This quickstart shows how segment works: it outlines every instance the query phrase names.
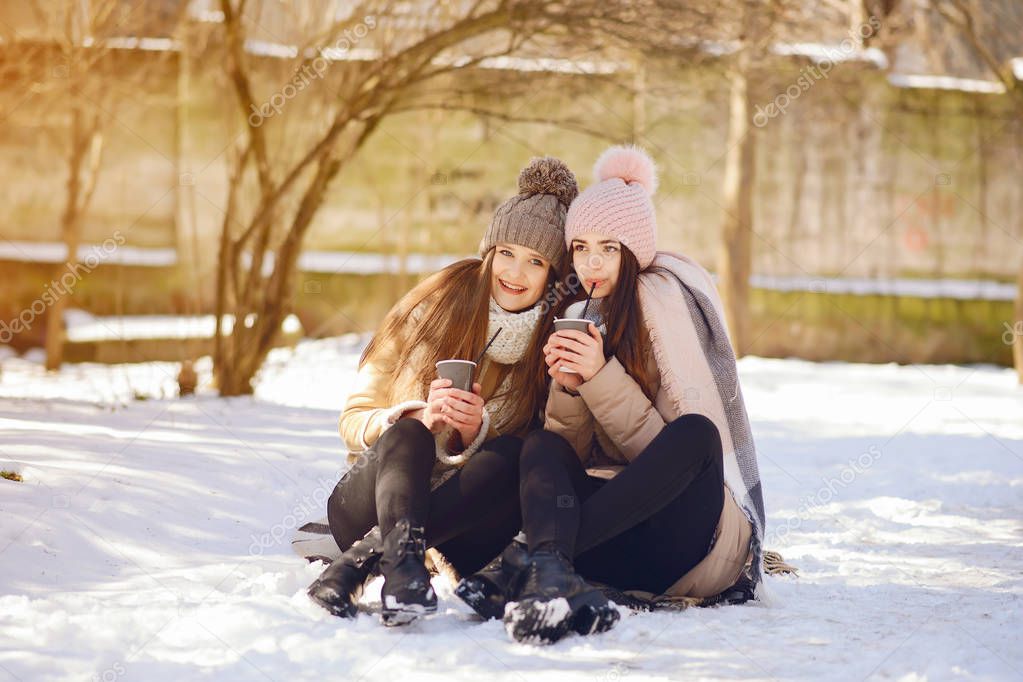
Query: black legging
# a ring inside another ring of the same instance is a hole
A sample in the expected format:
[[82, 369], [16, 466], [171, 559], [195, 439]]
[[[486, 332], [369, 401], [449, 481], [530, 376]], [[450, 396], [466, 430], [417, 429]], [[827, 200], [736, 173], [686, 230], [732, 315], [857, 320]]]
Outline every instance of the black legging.
[[488, 441], [451, 477], [431, 492], [430, 479], [436, 453], [434, 436], [421, 421], [404, 417], [384, 432], [371, 448], [364, 452], [337, 484], [327, 503], [328, 520], [332, 534], [341, 549], [345, 550], [377, 524], [385, 536], [401, 518], [407, 518], [415, 525], [424, 525], [427, 545], [438, 548], [463, 576], [477, 571], [501, 551], [519, 530], [518, 480], [521, 439], [511, 436], [501, 436]]
[[548, 543], [573, 558], [578, 574], [622, 590], [637, 589], [660, 594], [706, 556], [724, 503], [722, 448], [719, 433], [712, 421], [700, 414], [687, 414], [668, 424], [628, 466], [610, 481], [588, 475], [569, 443], [560, 435], [547, 431], [537, 431], [526, 437], [520, 461], [520, 493], [524, 528], [531, 551]]

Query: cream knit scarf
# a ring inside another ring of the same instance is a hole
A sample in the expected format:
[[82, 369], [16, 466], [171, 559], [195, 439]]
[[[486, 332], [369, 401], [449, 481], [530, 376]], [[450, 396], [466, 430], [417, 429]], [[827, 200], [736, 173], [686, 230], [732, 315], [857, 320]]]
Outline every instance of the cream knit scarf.
[[537, 304], [528, 309], [518, 312], [509, 312], [502, 308], [491, 295], [490, 299], [487, 338], [488, 342], [500, 328], [501, 332], [487, 351], [485, 356], [492, 361], [502, 364], [515, 364], [523, 357], [544, 311], [542, 305]]
[[[507, 312], [491, 297], [489, 307], [487, 341], [501, 328], [501, 332], [487, 350], [485, 357], [492, 362], [509, 365], [519, 362], [527, 351], [536, 328], [544, 312], [544, 306], [537, 304], [526, 310], [519, 312]], [[451, 432], [450, 425], [437, 435], [437, 458], [444, 465], [461, 465], [478, 450], [489, 429], [491, 422], [499, 432], [506, 424], [510, 413], [506, 408], [509, 398], [510, 374], [504, 377], [491, 399], [486, 402], [482, 427], [475, 441], [467, 446], [463, 452], [454, 455], [447, 452], [444, 446]], [[446, 476], [438, 480], [446, 480]]]
[[[544, 306], [537, 304], [526, 310], [518, 312], [510, 312], [503, 309], [492, 296], [490, 300], [487, 340], [491, 339], [498, 329], [502, 330], [484, 355], [492, 362], [509, 365], [519, 362], [526, 353], [544, 311]], [[503, 420], [499, 418], [502, 414], [510, 384], [510, 374], [503, 379], [495, 394], [503, 397], [488, 401], [486, 408], [494, 420], [496, 428], [500, 429]]]

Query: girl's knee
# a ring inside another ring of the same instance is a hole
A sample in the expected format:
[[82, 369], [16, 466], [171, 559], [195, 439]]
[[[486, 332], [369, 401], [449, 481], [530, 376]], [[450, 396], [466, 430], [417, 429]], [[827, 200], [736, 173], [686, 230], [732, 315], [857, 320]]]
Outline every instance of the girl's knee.
[[391, 427], [384, 431], [381, 437], [388, 435], [412, 438], [432, 437], [431, 433], [424, 423], [418, 419], [409, 417], [404, 417], [395, 422]]
[[496, 452], [507, 458], [513, 458], [517, 461], [523, 447], [523, 439], [517, 436], [506, 434], [497, 437], [487, 442], [482, 446], [481, 450]]
[[517, 475], [522, 447], [522, 439], [514, 436], [507, 435], [498, 437], [485, 443], [480, 450], [467, 461], [463, 468], [474, 470], [478, 469], [493, 470], [505, 474]]
[[538, 430], [529, 434], [524, 441], [520, 462], [523, 468], [529, 467], [540, 460], [548, 460], [554, 457], [575, 458], [575, 454], [569, 442], [562, 435], [546, 430]]
[[675, 433], [684, 433], [688, 439], [696, 438], [702, 441], [720, 441], [720, 434], [716, 425], [711, 419], [701, 413], [690, 413], [679, 416], [665, 427]]
[[407, 418], [402, 418], [382, 433], [372, 450], [382, 461], [396, 454], [401, 458], [408, 457], [419, 458], [432, 461], [435, 457], [436, 447], [433, 433], [419, 419]]
[[[695, 461], [709, 465], [721, 460], [722, 454], [722, 448], [719, 430], [711, 419], [699, 413], [689, 413], [680, 416], [665, 426], [665, 430], [670, 436], [672, 441], [685, 448], [688, 455], [685, 459], [691, 463]], [[675, 454], [676, 447], [666, 448], [665, 453]], [[669, 458], [673, 460], [679, 460], [675, 457]]]
[[523, 444], [523, 449], [534, 449], [538, 446], [545, 447], [557, 446], [562, 444], [569, 446], [568, 442], [564, 437], [557, 433], [546, 429], [538, 429], [529, 433], [526, 437]]

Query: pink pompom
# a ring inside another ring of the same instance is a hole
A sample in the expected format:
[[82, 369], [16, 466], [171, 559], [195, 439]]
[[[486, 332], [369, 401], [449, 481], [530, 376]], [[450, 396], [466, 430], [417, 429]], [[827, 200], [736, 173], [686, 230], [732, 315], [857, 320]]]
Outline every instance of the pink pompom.
[[613, 178], [619, 178], [628, 183], [637, 182], [647, 190], [648, 194], [653, 195], [656, 191], [658, 184], [657, 173], [655, 163], [647, 153], [638, 147], [630, 146], [614, 146], [604, 151], [598, 159], [594, 167], [594, 173], [598, 183]]

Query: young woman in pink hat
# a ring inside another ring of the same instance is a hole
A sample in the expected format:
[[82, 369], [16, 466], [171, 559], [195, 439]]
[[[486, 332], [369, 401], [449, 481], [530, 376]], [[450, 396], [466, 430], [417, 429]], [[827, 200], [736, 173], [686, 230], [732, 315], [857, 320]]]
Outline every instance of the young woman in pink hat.
[[[520, 500], [524, 532], [491, 565], [460, 583], [457, 592], [484, 616], [503, 616], [508, 632], [519, 641], [553, 642], [574, 630], [582, 634], [607, 630], [619, 619], [617, 610], [592, 581], [654, 601], [680, 597], [741, 601], [752, 597], [759, 582], [764, 510], [756, 458], [719, 297], [709, 273], [688, 257], [656, 251], [656, 220], [652, 198], [657, 186], [655, 163], [639, 148], [615, 147], [605, 151], [595, 166], [596, 183], [580, 194], [568, 210], [566, 240], [575, 273], [593, 299], [587, 309], [588, 331], [555, 331], [542, 349], [553, 381], [546, 406], [545, 428], [527, 436], [520, 459]], [[565, 316], [579, 317], [579, 302]]]

